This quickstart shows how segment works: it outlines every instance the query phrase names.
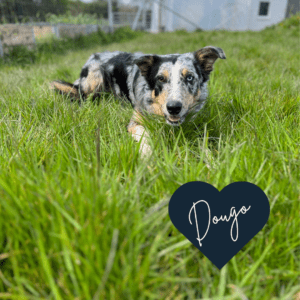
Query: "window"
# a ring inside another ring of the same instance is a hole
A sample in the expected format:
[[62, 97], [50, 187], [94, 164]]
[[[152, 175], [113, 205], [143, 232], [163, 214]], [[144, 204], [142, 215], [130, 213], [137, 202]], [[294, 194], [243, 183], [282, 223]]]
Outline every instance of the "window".
[[268, 14], [269, 6], [269, 2], [260, 2], [259, 11], [259, 16], [267, 16]]

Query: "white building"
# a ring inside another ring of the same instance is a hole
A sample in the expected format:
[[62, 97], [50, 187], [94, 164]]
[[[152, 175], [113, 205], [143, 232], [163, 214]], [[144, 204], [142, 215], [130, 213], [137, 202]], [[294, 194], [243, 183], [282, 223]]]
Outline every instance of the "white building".
[[[206, 30], [214, 30], [221, 29], [238, 31], [251, 30], [256, 31], [261, 30], [268, 26], [281, 22], [288, 14], [291, 4], [300, 2], [297, 0], [207, 0], [132, 0], [132, 2], [137, 3], [142, 7], [152, 10], [151, 31], [158, 32], [160, 27], [166, 31], [173, 31], [179, 29], [185, 29], [189, 31], [195, 30], [197, 27]], [[299, 10], [299, 3], [296, 9]]]

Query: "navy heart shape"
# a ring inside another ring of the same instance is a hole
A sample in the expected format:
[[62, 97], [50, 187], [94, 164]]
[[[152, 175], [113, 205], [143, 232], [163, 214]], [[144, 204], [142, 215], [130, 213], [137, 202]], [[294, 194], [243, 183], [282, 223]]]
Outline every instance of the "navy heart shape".
[[198, 181], [186, 183], [177, 189], [172, 196], [169, 203], [169, 215], [172, 222], [177, 229], [192, 243], [219, 269], [220, 269], [248, 243], [264, 226], [268, 220], [270, 212], [270, 208], [268, 199], [264, 192], [257, 186], [248, 182], [238, 182], [232, 183], [223, 188], [220, 192], [213, 186], [207, 183]]

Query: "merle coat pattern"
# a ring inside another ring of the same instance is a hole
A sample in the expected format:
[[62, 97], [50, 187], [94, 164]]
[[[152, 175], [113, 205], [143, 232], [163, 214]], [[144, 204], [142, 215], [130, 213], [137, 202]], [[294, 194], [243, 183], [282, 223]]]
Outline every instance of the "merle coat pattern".
[[112, 92], [115, 96], [124, 97], [131, 103], [135, 111], [127, 128], [137, 142], [141, 140], [140, 151], [142, 155], [148, 155], [152, 152], [147, 140], [149, 136], [142, 124], [141, 116], [146, 112], [164, 116], [167, 123], [172, 126], [177, 126], [183, 123], [186, 117], [191, 111], [198, 112], [204, 105], [208, 95], [207, 86], [209, 75], [217, 58], [225, 59], [225, 52], [220, 48], [208, 46], [196, 51], [183, 54], [153, 55], [146, 55], [142, 53], [129, 53], [120, 51], [96, 53], [91, 56], [81, 70], [80, 77], [73, 84], [58, 80], [52, 82], [50, 87], [63, 94], [67, 94], [73, 99], [77, 100], [84, 99], [92, 93], [94, 99], [104, 92]]

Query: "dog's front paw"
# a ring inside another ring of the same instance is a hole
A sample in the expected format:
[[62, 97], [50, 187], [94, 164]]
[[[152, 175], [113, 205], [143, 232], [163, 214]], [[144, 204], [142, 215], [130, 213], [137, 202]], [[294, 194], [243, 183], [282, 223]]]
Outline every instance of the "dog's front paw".
[[139, 152], [142, 158], [146, 158], [150, 156], [152, 154], [152, 150], [148, 142], [149, 136], [144, 127], [133, 122], [129, 124], [128, 128], [128, 132], [130, 132], [135, 140], [138, 142], [140, 142]]
[[145, 141], [142, 140], [141, 144], [140, 145], [139, 152], [142, 158], [147, 158], [151, 156], [152, 152], [151, 146]]

